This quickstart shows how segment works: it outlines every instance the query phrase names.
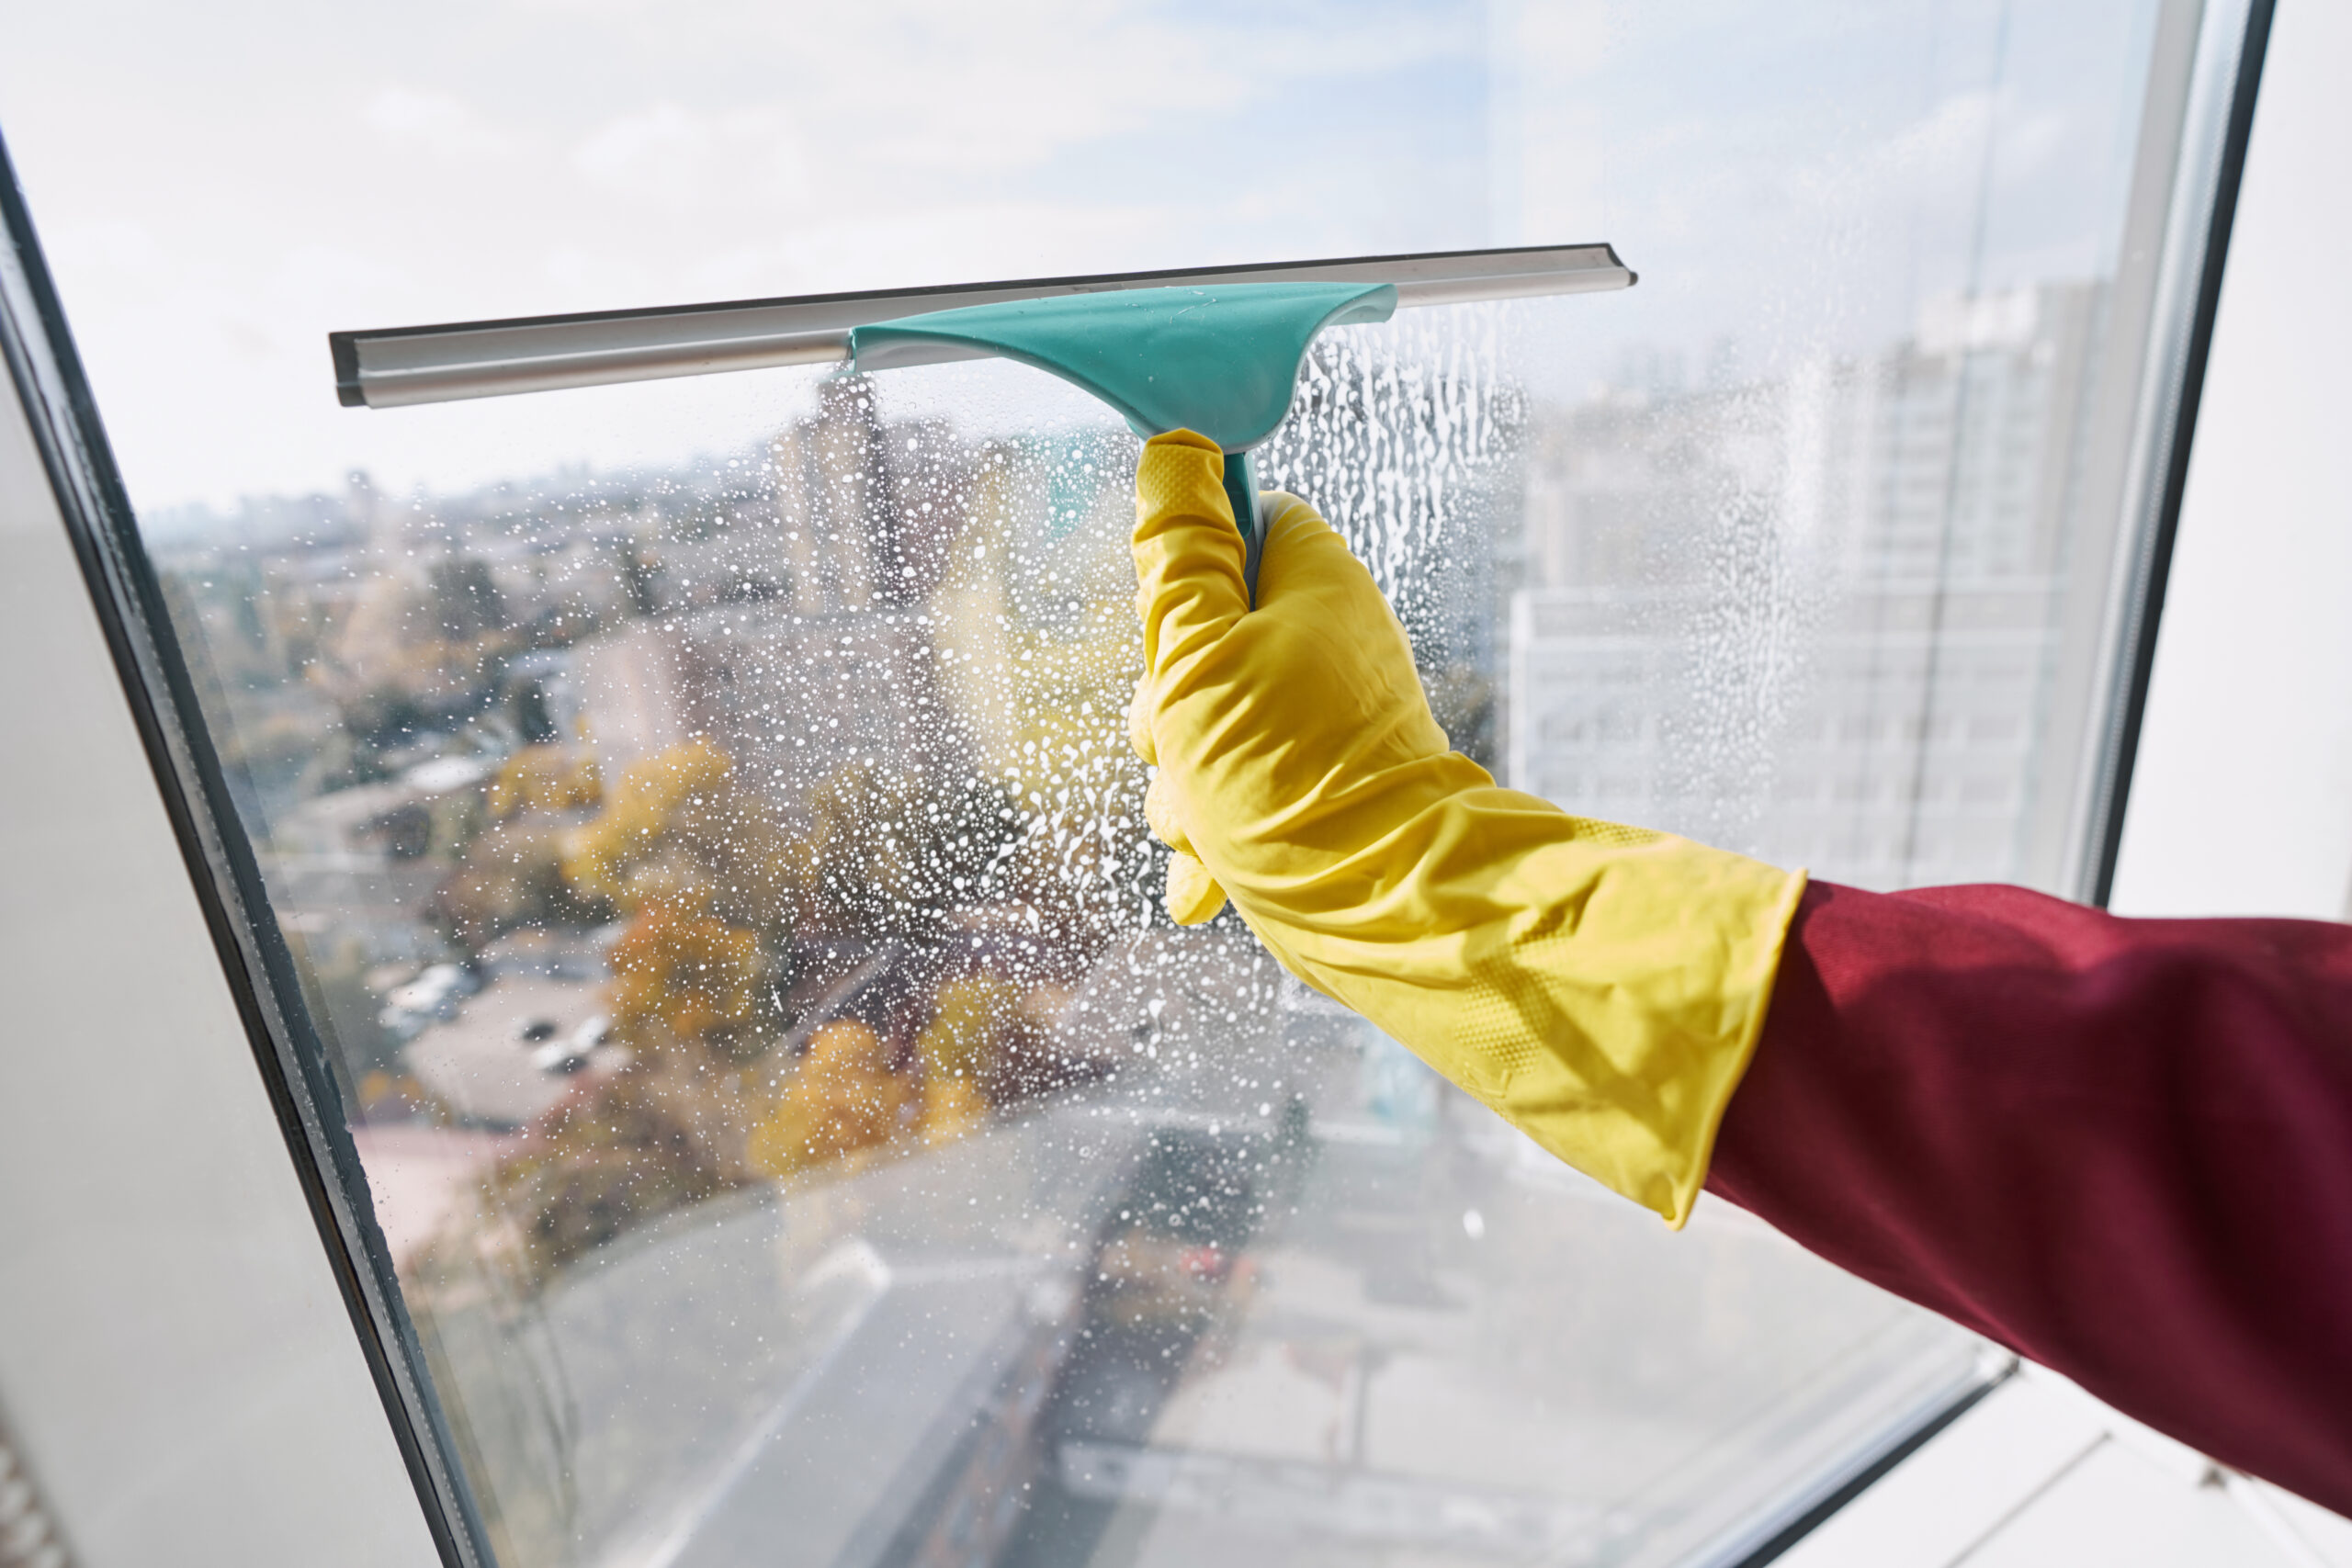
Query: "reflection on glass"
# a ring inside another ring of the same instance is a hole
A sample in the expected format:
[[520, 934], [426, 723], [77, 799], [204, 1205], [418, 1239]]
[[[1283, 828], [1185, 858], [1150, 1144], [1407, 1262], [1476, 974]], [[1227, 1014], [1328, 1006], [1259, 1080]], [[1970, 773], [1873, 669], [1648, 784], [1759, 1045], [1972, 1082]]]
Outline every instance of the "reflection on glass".
[[[1553, 1163], [1375, 1032], [1286, 979], [1232, 918], [1187, 932], [1167, 923], [1124, 716], [1140, 660], [1126, 549], [1134, 438], [1042, 377], [1001, 365], [838, 380], [776, 372], [731, 378], [691, 458], [633, 443], [720, 383], [563, 393], [583, 463], [548, 477], [261, 503], [154, 548], [336, 1070], [403, 1290], [501, 1562], [553, 1564], [1675, 1562], [1729, 1539], [1959, 1386], [1977, 1348], [1714, 1204], [1676, 1236]], [[1322, 505], [1392, 594], [1453, 741], [1513, 782], [1587, 814], [1676, 829], [1872, 886], [2047, 874], [2041, 823], [2075, 782], [2050, 739], [2065, 629], [2105, 589], [2073, 565], [2112, 521], [2089, 501], [2122, 459], [2091, 438], [2112, 390], [2121, 160], [2059, 207], [1988, 175], [1953, 197], [1869, 183], [1909, 167], [1900, 146], [1853, 180], [1912, 203], [1910, 271], [1822, 254], [1819, 287], [1884, 332], [1807, 336], [1758, 359], [1635, 349], [1573, 390], [1560, 368], [1590, 301], [1431, 311], [1326, 339], [1261, 473]], [[2144, 8], [2117, 6], [2109, 30], [2142, 51], [2097, 78], [2089, 115], [2130, 124], [2145, 65]], [[2006, 91], [2064, 97], [2022, 22]], [[1966, 102], [1941, 133], [2007, 148]], [[510, 404], [450, 413], [495, 434]], [[1997, 219], [2033, 241], [1986, 250]]]

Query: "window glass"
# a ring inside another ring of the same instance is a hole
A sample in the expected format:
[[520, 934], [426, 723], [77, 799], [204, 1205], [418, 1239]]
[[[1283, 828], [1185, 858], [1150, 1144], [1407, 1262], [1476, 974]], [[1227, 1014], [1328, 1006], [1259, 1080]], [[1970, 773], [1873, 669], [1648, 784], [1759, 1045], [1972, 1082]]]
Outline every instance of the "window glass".
[[[1136, 443], [1102, 408], [1030, 369], [978, 363], [848, 378], [789, 369], [387, 412], [334, 411], [318, 332], [393, 320], [1354, 251], [1610, 239], [1645, 276], [1627, 295], [1431, 309], [1326, 335], [1260, 475], [1321, 505], [1393, 597], [1453, 741], [1510, 782], [1585, 814], [1670, 829], [1875, 887], [1984, 877], [2068, 886], [2064, 826], [2085, 766], [2060, 720], [2087, 684], [2120, 492], [2146, 309], [2119, 279], [2162, 218], [2159, 5], [1665, 7], [1495, 3], [1378, 17], [1029, 18], [1046, 62], [1025, 76], [951, 8], [868, 7], [899, 32], [810, 20], [867, 95], [813, 76], [812, 48], [722, 8], [674, 27], [623, 6], [500, 9], [450, 65], [401, 39], [275, 28], [272, 62], [223, 63], [260, 107], [209, 110], [195, 139], [231, 147], [315, 108], [353, 178], [312, 186], [300, 148], [184, 177], [287, 225], [311, 189], [332, 243], [311, 270], [220, 278], [214, 315], [177, 313], [151, 247], [180, 200], [67, 144], [77, 113], [27, 65], [4, 73], [35, 207], [69, 214], [53, 248], [205, 707], [336, 1073], [402, 1294], [502, 1563], [1679, 1562], [1739, 1537], [1968, 1386], [1980, 1347], [1711, 1201], [1679, 1235], [1555, 1163], [1370, 1027], [1288, 981], [1232, 917], [1184, 932], [1167, 922], [1124, 716], [1141, 659], [1125, 544]], [[222, 367], [222, 396], [164, 395], [149, 360], [161, 343]], [[282, 85], [379, 61], [342, 109]], [[476, 294], [448, 248], [482, 250]]]
[[[1572, 1553], [1702, 1540], [1971, 1375], [1974, 1346], [1718, 1207], [1678, 1236], [1555, 1163], [1364, 1023], [1289, 982], [1230, 915], [1198, 931], [1168, 923], [1124, 717], [1141, 657], [1125, 546], [1137, 443], [1103, 412], [1032, 370], [988, 364], [839, 380], [785, 371], [734, 378], [703, 458], [612, 461], [672, 384], [564, 394], [598, 470], [402, 499], [355, 491], [277, 546], [166, 555], [267, 825], [264, 872], [344, 1065], [378, 1214], [503, 1562], [746, 1561], [787, 1538], [796, 1562], [938, 1552], [1041, 1562]], [[1430, 694], [1464, 747], [1492, 750], [1503, 646], [1498, 538], [1523, 469], [1532, 414], [1496, 348], [1506, 315], [1575, 311], [1565, 302], [1431, 312], [1324, 344], [1265, 473], [1323, 496], [1415, 629]]]

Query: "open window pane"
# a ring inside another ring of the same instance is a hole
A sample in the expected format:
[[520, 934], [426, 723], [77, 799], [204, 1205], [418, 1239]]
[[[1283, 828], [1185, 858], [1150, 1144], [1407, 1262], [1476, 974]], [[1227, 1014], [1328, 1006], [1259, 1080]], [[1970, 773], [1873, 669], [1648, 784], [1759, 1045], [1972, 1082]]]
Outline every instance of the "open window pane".
[[[1679, 1235], [1556, 1165], [1374, 1030], [1289, 982], [1233, 918], [1184, 932], [1167, 921], [1124, 716], [1140, 660], [1125, 544], [1136, 443], [1104, 410], [1033, 370], [984, 363], [842, 378], [788, 369], [345, 416], [342, 491], [154, 514], [149, 544], [346, 1107], [406, 1304], [497, 1560], [514, 1568], [648, 1563], [1677, 1562], [1717, 1560], [1974, 1384], [1982, 1348], [1712, 1203]], [[1609, 238], [1645, 276], [1627, 296], [1428, 310], [1324, 338], [1260, 475], [1321, 505], [1392, 594], [1453, 740], [1510, 783], [1583, 814], [1669, 829], [1874, 887], [1987, 877], [2075, 888], [2097, 699], [2196, 16], [2147, 0], [2069, 8], [1807, 6], [1715, 15], [1525, 4], [1481, 9], [1470, 56], [1434, 31], [1355, 84], [1402, 72], [1422, 112], [1465, 73], [1481, 89], [1432, 123], [1485, 142], [1473, 197], [1442, 137], [1391, 171], [1416, 214], [1392, 240], [1347, 141], [1300, 132], [1294, 169], [1389, 248], [1440, 244], [1447, 199], [1468, 204], [1497, 243]], [[1121, 262], [1211, 261], [1158, 235]], [[598, 143], [616, 169], [670, 132]], [[419, 97], [402, 125], [463, 129]]]

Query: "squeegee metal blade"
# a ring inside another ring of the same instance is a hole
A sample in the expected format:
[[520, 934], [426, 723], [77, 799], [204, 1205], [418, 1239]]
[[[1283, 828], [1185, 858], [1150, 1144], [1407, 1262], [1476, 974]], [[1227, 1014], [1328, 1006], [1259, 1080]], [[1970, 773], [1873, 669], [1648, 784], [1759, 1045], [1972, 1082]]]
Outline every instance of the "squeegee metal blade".
[[380, 408], [793, 365], [838, 364], [846, 358], [851, 328], [956, 307], [1048, 296], [1214, 283], [1336, 280], [1395, 284], [1402, 307], [1620, 289], [1637, 281], [1609, 244], [1596, 243], [1365, 257], [1010, 281], [890, 291], [873, 291], [330, 333], [338, 395], [344, 405]]

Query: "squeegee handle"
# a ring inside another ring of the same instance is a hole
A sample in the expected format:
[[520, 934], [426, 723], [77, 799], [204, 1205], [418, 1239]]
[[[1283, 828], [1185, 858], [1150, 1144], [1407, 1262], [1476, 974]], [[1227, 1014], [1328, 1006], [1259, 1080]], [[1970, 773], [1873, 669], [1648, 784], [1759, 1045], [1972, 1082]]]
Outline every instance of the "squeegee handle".
[[1224, 470], [1224, 486], [1245, 545], [1244, 579], [1250, 604], [1255, 608], [1257, 579], [1264, 544], [1264, 526], [1250, 453], [1227, 454]]

